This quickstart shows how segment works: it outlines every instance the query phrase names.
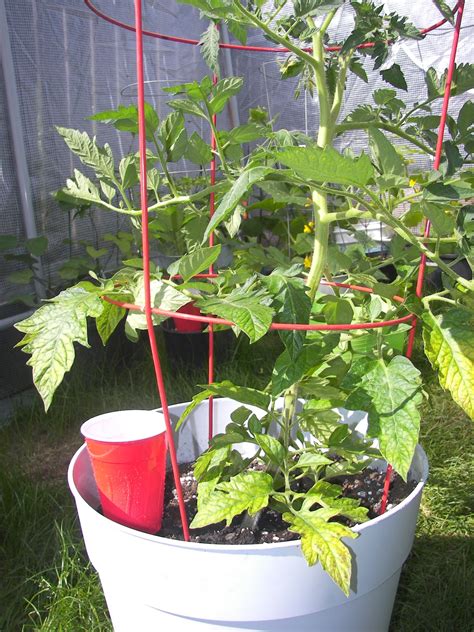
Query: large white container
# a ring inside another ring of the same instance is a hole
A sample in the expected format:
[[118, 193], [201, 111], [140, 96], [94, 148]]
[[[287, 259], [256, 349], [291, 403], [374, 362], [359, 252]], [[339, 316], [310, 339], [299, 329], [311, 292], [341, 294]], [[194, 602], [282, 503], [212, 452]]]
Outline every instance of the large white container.
[[[398, 506], [381, 517], [354, 528], [360, 537], [348, 543], [354, 555], [351, 593], [348, 599], [318, 565], [309, 568], [301, 553], [299, 541], [252, 545], [211, 545], [171, 540], [133, 530], [108, 520], [98, 512], [98, 496], [87, 451], [84, 446], [74, 455], [69, 470], [69, 485], [74, 495], [89, 557], [100, 576], [115, 632], [180, 632], [195, 631], [230, 632], [236, 630], [294, 632], [382, 632], [388, 629], [401, 568], [411, 550], [422, 491], [429, 471], [425, 452], [418, 446], [412, 466], [412, 476], [418, 483], [413, 492]], [[208, 402], [203, 402], [193, 413], [177, 437], [178, 458], [180, 462], [192, 461], [207, 445]], [[222, 432], [230, 418], [230, 413], [240, 404], [228, 399], [215, 399], [215, 432]], [[170, 406], [171, 415], [180, 415], [186, 404]]]

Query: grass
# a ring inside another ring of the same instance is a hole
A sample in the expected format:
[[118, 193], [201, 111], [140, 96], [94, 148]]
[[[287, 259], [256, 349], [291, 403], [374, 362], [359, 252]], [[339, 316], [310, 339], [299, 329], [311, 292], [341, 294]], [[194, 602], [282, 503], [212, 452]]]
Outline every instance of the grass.
[[[92, 371], [87, 356], [80, 358], [79, 366], [61, 388], [49, 413], [45, 415], [38, 399], [17, 408], [11, 423], [0, 431], [0, 632], [36, 630], [45, 632], [108, 631], [112, 630], [97, 574], [87, 560], [72, 498], [67, 488], [65, 476], [69, 458], [80, 444], [79, 427], [83, 420], [104, 411], [125, 408], [151, 408], [159, 405], [150, 359], [143, 349], [132, 354], [127, 351], [125, 362], [119, 360], [120, 355], [102, 355], [95, 359]], [[391, 632], [458, 632], [470, 630], [474, 619], [472, 588], [474, 584], [473, 546], [469, 539], [474, 527], [470, 484], [473, 477], [473, 426], [430, 375], [426, 362], [418, 358], [430, 398], [424, 409], [422, 441], [430, 460], [430, 479], [424, 494], [414, 549], [403, 572], [392, 621]], [[242, 384], [263, 385], [268, 377], [265, 368], [279, 347], [276, 338], [251, 346], [245, 343], [225, 362], [219, 364], [218, 379], [228, 378]], [[170, 403], [188, 400], [196, 390], [194, 385], [206, 381], [205, 369], [188, 370], [167, 366], [166, 371]]]

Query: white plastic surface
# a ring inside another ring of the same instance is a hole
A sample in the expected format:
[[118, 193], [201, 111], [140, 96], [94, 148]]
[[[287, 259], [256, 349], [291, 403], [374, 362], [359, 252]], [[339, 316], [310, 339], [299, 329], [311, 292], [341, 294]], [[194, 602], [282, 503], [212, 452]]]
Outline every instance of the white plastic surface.
[[166, 430], [163, 414], [157, 411], [141, 410], [127, 410], [106, 413], [92, 418], [82, 424], [81, 429], [81, 433], [85, 438], [97, 441], [118, 443], [123, 442], [135, 441], [149, 438], [160, 434]]
[[[354, 528], [360, 537], [348, 543], [354, 555], [352, 590], [348, 599], [319, 566], [308, 567], [301, 554], [299, 542], [251, 545], [215, 545], [181, 542], [139, 532], [112, 522], [97, 512], [98, 500], [87, 451], [82, 447], [72, 460], [69, 471], [69, 484], [75, 497], [88, 554], [100, 576], [116, 632], [192, 630], [233, 630], [302, 632], [308, 630], [326, 632], [351, 631], [384, 632], [388, 627], [400, 570], [411, 549], [422, 490], [427, 477], [428, 467], [425, 452], [418, 446], [412, 467], [412, 477], [419, 482], [408, 498], [385, 515]], [[207, 419], [208, 403], [204, 402], [194, 410], [178, 437], [178, 460], [182, 462], [193, 460], [207, 445]], [[230, 412], [240, 405], [230, 400], [216, 398], [214, 402], [216, 432], [222, 431], [230, 419]], [[187, 404], [169, 407], [172, 415], [179, 415]]]

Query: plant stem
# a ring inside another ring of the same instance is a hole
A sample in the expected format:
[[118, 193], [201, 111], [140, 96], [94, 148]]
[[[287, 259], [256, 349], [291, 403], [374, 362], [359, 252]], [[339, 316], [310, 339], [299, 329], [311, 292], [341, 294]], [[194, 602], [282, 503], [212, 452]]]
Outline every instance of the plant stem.
[[369, 129], [373, 127], [379, 128], [389, 132], [400, 137], [414, 145], [429, 155], [434, 155], [434, 150], [424, 143], [418, 140], [416, 137], [412, 136], [397, 126], [375, 120], [374, 121], [364, 122], [358, 122], [358, 121], [339, 124], [336, 128], [335, 133], [339, 135], [347, 131], [362, 129]]

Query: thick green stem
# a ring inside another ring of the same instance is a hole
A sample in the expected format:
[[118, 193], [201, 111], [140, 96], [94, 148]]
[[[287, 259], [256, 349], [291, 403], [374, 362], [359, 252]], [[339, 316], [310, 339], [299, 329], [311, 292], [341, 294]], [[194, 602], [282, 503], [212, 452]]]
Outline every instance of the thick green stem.
[[326, 265], [329, 237], [329, 225], [326, 219], [328, 215], [327, 202], [327, 195], [313, 190], [312, 196], [314, 211], [314, 243], [310, 270], [307, 278], [308, 294], [311, 300], [313, 301], [320, 283]]

